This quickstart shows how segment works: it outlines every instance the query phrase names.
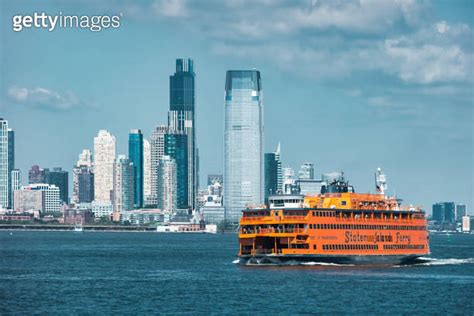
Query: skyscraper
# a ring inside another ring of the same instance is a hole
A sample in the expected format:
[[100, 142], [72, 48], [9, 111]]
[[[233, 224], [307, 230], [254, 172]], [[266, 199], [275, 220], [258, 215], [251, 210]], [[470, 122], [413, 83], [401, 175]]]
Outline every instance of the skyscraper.
[[72, 203], [88, 203], [94, 200], [94, 177], [92, 165], [92, 156], [91, 151], [87, 149], [83, 149], [76, 164], [73, 168], [73, 188]]
[[134, 194], [135, 190], [134, 181], [134, 166], [132, 162], [123, 155], [119, 155], [116, 160], [114, 164], [113, 173], [113, 221], [120, 221], [120, 216], [123, 211], [132, 210], [134, 206]]
[[454, 223], [455, 221], [455, 203], [453, 202], [439, 202], [432, 205], [432, 211], [433, 219], [439, 222], [440, 223]]
[[12, 208], [13, 206], [13, 198], [12, 183], [11, 174], [13, 170], [15, 167], [15, 159], [14, 132], [10, 127], [8, 130], [8, 173], [9, 177], [8, 186], [8, 192], [9, 200], [8, 208]]
[[33, 165], [29, 171], [28, 174], [28, 180], [29, 184], [44, 183], [48, 183], [49, 181], [49, 169], [47, 168], [44, 169], [39, 167], [38, 165]]
[[314, 167], [313, 163], [309, 162], [306, 162], [301, 165], [298, 176], [299, 179], [304, 179], [313, 180], [314, 178]]
[[456, 221], [462, 221], [462, 217], [463, 217], [467, 215], [466, 206], [465, 204], [457, 204], [456, 207]]
[[68, 172], [64, 170], [61, 169], [63, 168], [53, 168], [49, 173], [49, 181], [46, 183], [54, 185], [59, 188], [60, 192], [60, 200], [65, 204], [69, 203], [69, 190], [68, 183], [69, 185], [68, 178]]
[[188, 149], [187, 142], [189, 138], [184, 132], [172, 132], [165, 134], [164, 154], [174, 159], [176, 166], [176, 176], [177, 190], [176, 194], [177, 206], [178, 209], [191, 209], [193, 204], [189, 200], [188, 187], [189, 183], [188, 166]]
[[146, 205], [157, 205], [157, 168], [159, 160], [164, 154], [164, 139], [165, 135], [168, 131], [168, 127], [165, 125], [158, 125], [152, 133], [150, 139], [150, 152], [151, 186], [151, 196]]
[[265, 203], [267, 203], [268, 195], [281, 194], [282, 192], [282, 170], [280, 156], [280, 144], [278, 144], [276, 151], [272, 153], [265, 153], [264, 164], [264, 185]]
[[0, 117], [0, 208], [7, 208], [9, 204], [9, 177], [10, 177], [8, 168], [9, 168], [8, 158], [9, 154], [8, 149], [9, 149], [8, 142], [8, 121]]
[[157, 184], [157, 207], [162, 210], [169, 211], [175, 211], [177, 208], [177, 197], [176, 164], [174, 159], [167, 155], [163, 155], [160, 159], [158, 163], [157, 170], [157, 175], [158, 179]]
[[[197, 191], [197, 185], [196, 181], [197, 177], [196, 158], [196, 136], [195, 113], [195, 75], [193, 65], [193, 60], [189, 59], [176, 59], [176, 70], [174, 75], [170, 76], [170, 108], [168, 116], [168, 125], [171, 131], [182, 132], [186, 134], [188, 138], [187, 143], [187, 181], [188, 197], [189, 205], [194, 208]], [[179, 191], [179, 182], [178, 189]]]
[[76, 198], [75, 199], [75, 203], [91, 203], [94, 199], [94, 174], [89, 166], [82, 165], [74, 168], [77, 170], [77, 190], [75, 193]]
[[143, 197], [143, 204], [145, 205], [149, 205], [149, 203], [151, 196], [151, 153], [150, 142], [146, 139], [144, 139], [143, 142]]
[[14, 193], [16, 190], [20, 190], [21, 186], [21, 171], [18, 169], [13, 169], [11, 173], [11, 183], [12, 201], [12, 209], [15, 209], [14, 200]]
[[94, 138], [94, 189], [95, 201], [100, 202], [111, 202], [111, 192], [113, 189], [113, 180], [114, 162], [116, 153], [115, 144], [115, 137], [105, 130], [100, 130], [97, 137]]
[[233, 70], [226, 73], [225, 97], [224, 168], [224, 203], [226, 215], [226, 220], [232, 223], [237, 223], [244, 208], [248, 205], [257, 205], [262, 203], [264, 197], [263, 144], [263, 96], [260, 72], [256, 70]]
[[144, 159], [143, 150], [143, 135], [140, 129], [134, 129], [130, 131], [129, 138], [128, 146], [129, 152], [129, 160], [133, 163], [134, 171], [134, 208], [141, 208], [143, 205], [143, 183], [144, 169], [143, 163]]

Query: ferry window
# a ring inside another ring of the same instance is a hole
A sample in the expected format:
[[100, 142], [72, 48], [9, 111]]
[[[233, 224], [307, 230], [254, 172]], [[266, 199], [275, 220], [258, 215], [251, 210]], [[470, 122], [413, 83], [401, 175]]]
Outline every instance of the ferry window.
[[315, 250], [316, 249], [316, 245], [313, 245], [313, 249]]
[[341, 200], [341, 205], [346, 205], [347, 203], [344, 199], [342, 202]]

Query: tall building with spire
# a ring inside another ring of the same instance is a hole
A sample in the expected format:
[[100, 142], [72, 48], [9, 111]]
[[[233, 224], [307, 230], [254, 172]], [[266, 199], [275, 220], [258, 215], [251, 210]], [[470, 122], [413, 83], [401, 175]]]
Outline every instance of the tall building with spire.
[[98, 134], [94, 139], [94, 200], [97, 202], [111, 202], [111, 195], [113, 188], [113, 179], [114, 163], [116, 152], [116, 141], [114, 136], [105, 130], [100, 130]]
[[0, 209], [9, 207], [9, 177], [10, 179], [9, 170], [9, 148], [8, 139], [9, 141], [8, 132], [8, 121], [0, 117]]
[[225, 119], [224, 142], [224, 204], [226, 221], [236, 224], [239, 220], [242, 210], [248, 205], [259, 205], [263, 203], [264, 197], [263, 141], [264, 135], [263, 112], [263, 96], [260, 72], [256, 70], [227, 70], [225, 89]]
[[196, 137], [195, 112], [195, 75], [192, 59], [176, 59], [176, 71], [170, 78], [170, 109], [168, 115], [168, 125], [170, 130], [174, 132], [181, 132], [187, 134], [187, 183], [188, 181], [187, 190], [187, 198], [190, 208], [194, 208], [197, 191]]
[[143, 205], [143, 178], [144, 174], [143, 161], [144, 157], [143, 152], [143, 135], [140, 129], [134, 129], [130, 131], [129, 138], [128, 146], [129, 152], [129, 160], [133, 163], [134, 173], [134, 208], [141, 208]]

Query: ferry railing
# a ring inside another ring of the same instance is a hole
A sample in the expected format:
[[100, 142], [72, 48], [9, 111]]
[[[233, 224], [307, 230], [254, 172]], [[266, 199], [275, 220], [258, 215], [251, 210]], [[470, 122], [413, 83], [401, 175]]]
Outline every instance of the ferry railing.
[[262, 229], [250, 230], [243, 230], [239, 233], [244, 234], [270, 234], [275, 233], [279, 234], [292, 233], [308, 233], [308, 229], [306, 228], [288, 228], [284, 229], [272, 228], [260, 228]]

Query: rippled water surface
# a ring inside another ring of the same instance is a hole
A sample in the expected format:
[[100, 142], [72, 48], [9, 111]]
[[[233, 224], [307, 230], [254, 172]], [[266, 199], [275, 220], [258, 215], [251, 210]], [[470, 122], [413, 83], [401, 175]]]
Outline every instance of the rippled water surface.
[[357, 313], [380, 314], [414, 313], [437, 314], [474, 314], [474, 235], [431, 235], [432, 254], [427, 262], [411, 266], [345, 266], [322, 264], [315, 262], [302, 266], [241, 266], [234, 263], [237, 246], [237, 236], [232, 234], [223, 235], [84, 232], [15, 232], [0, 231], [0, 314], [59, 313], [63, 314], [134, 313], [189, 314], [266, 314]]

